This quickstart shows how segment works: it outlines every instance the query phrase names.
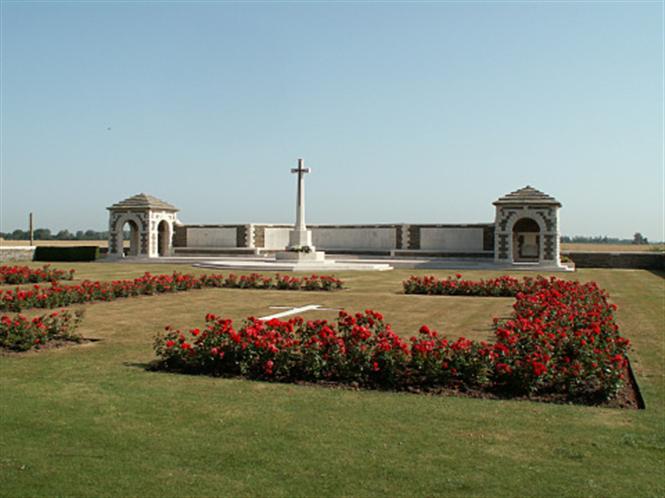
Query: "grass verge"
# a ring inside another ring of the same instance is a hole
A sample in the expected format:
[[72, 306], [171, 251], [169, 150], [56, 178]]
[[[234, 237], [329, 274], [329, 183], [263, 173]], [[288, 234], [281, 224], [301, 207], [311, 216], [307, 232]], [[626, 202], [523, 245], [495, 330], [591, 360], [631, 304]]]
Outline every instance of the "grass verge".
[[[169, 322], [178, 328], [198, 324], [207, 311], [239, 318], [270, 313], [269, 305], [319, 304], [352, 310], [370, 308], [382, 311], [395, 330], [410, 335], [424, 322], [448, 334], [487, 338], [492, 314], [508, 314], [512, 299], [402, 296], [400, 282], [414, 271], [338, 274], [349, 288], [336, 294], [218, 289], [85, 305], [86, 316], [78, 332], [100, 342], [0, 358], [0, 391], [2, 398], [0, 448], [1, 496], [145, 496], [258, 495], [264, 496], [415, 495], [492, 496], [663, 496], [665, 481], [661, 474], [665, 453], [664, 311], [665, 281], [662, 274], [628, 270], [582, 270], [565, 278], [597, 281], [620, 307], [616, 316], [624, 334], [635, 344], [631, 357], [648, 409], [641, 411], [365, 391], [354, 391], [148, 372], [143, 367], [153, 359], [151, 344], [154, 333]], [[71, 263], [78, 279], [126, 278], [143, 274], [145, 266]], [[464, 272], [465, 279], [497, 276], [497, 272]], [[331, 318], [332, 311], [304, 315]], [[159, 274], [175, 269], [159, 266]], [[444, 278], [449, 272], [429, 272]]]

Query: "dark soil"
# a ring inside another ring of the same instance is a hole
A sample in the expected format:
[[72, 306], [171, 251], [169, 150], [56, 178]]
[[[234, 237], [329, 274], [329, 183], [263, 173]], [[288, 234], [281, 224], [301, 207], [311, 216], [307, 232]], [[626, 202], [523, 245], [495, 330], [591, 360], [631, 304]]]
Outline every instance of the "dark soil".
[[[508, 393], [477, 389], [457, 388], [419, 388], [409, 387], [405, 389], [381, 389], [390, 392], [404, 392], [421, 395], [438, 396], [451, 396], [484, 399], [530, 401], [561, 404], [594, 406], [606, 408], [633, 409], [645, 409], [645, 405], [629, 363], [623, 374], [626, 381], [623, 387], [616, 396], [608, 400], [592, 395], [585, 397], [572, 399], [564, 394], [556, 393], [532, 395], [516, 395]], [[291, 382], [285, 381], [281, 383], [323, 388], [354, 390], [369, 390], [374, 388], [360, 385], [356, 383], [349, 384], [327, 381], [312, 382], [295, 380]], [[170, 369], [157, 360], [141, 367], [149, 371], [177, 374], [196, 375], [210, 375], [225, 378], [243, 378], [250, 381], [257, 381], [257, 379], [251, 379], [237, 375], [223, 374], [208, 374], [196, 372]], [[271, 382], [281, 382], [272, 380]]]
[[34, 347], [28, 350], [22, 351], [18, 351], [6, 348], [0, 347], [0, 356], [7, 356], [22, 355], [48, 350], [85, 344], [99, 341], [99, 339], [86, 338], [82, 338], [78, 340], [71, 340], [59, 339], [50, 341], [44, 344], [40, 344], [39, 347]]

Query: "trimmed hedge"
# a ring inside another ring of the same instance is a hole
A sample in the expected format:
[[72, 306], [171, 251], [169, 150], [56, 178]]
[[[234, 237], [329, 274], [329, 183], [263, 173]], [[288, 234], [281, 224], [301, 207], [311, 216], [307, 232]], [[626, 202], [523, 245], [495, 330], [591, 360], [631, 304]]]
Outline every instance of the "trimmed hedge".
[[95, 246], [74, 246], [68, 247], [46, 246], [38, 246], [35, 250], [33, 260], [36, 261], [93, 261], [99, 258], [99, 247]]

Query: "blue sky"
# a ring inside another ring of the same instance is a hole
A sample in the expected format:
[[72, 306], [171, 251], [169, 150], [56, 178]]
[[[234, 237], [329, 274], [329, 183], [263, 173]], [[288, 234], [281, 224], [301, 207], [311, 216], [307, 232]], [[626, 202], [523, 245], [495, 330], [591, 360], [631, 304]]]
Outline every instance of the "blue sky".
[[562, 201], [562, 233], [630, 237], [638, 230], [653, 240], [663, 240], [663, 2], [641, 2], [253, 3], [177, 2], [1, 2], [1, 168], [0, 232], [26, 226], [28, 211], [34, 211], [37, 226], [70, 230], [107, 227], [107, 205], [143, 191], [175, 204], [184, 223], [293, 222], [295, 206], [295, 179], [288, 171], [301, 156], [314, 171], [306, 180], [308, 223], [453, 222], [492, 222], [494, 199], [529, 183]]

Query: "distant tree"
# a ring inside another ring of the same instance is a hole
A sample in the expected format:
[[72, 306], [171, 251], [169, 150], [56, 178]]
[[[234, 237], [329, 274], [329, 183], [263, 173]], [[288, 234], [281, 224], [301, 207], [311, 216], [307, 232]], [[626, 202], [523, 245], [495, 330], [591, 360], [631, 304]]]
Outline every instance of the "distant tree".
[[[51, 233], [50, 229], [42, 228], [34, 230], [34, 240], [104, 240], [108, 239], [108, 231], [97, 231], [89, 229], [84, 231], [82, 230], [78, 230], [74, 233], [73, 233], [66, 229], [60, 231], [55, 235]], [[0, 232], [0, 236], [6, 240], [29, 240], [29, 232], [21, 229], [17, 229], [12, 232], [8, 232], [4, 233]]]
[[12, 232], [11, 236], [7, 237], [11, 240], [25, 240], [29, 239], [29, 234], [20, 229], [17, 229]]
[[570, 238], [568, 238], [567, 242], [580, 243], [605, 244], [626, 244], [633, 242], [629, 239], [622, 239], [614, 237], [602, 236], [581, 236], [577, 235]]
[[37, 240], [52, 240], [52, 235], [50, 229], [46, 228], [39, 228], [35, 230], [34, 231], [34, 239]]
[[70, 240], [74, 239], [74, 236], [66, 229], [62, 230], [61, 230], [56, 234], [55, 239], [58, 240]]
[[641, 245], [648, 244], [648, 242], [647, 238], [643, 236], [640, 232], [636, 232], [634, 235], [633, 240], [633, 244]]

